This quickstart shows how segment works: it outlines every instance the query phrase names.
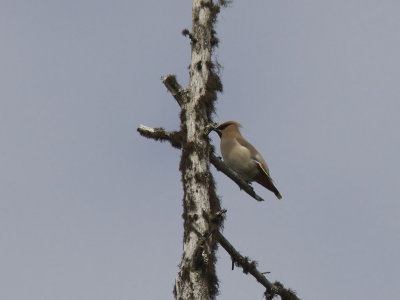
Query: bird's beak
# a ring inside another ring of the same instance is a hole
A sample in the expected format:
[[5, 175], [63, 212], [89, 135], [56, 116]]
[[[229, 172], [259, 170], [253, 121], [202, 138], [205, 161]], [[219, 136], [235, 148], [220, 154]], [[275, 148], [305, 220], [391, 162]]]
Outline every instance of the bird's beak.
[[208, 136], [211, 131], [213, 131], [217, 132], [217, 133], [221, 138], [222, 133], [221, 132], [217, 127], [218, 127], [218, 123], [216, 122], [213, 123], [208, 125], [204, 128], [204, 134]]
[[212, 127], [212, 131], [215, 131], [219, 136], [221, 139], [222, 133], [218, 128], [214, 127], [213, 129]]

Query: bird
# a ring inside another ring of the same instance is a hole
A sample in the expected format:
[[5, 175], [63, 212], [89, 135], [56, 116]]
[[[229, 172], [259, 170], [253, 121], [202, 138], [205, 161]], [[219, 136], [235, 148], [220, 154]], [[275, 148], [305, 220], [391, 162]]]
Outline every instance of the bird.
[[267, 164], [264, 159], [254, 146], [247, 141], [241, 134], [239, 128], [242, 127], [238, 122], [232, 121], [227, 121], [211, 129], [219, 135], [220, 139], [220, 148], [223, 159], [227, 166], [232, 169], [247, 182], [256, 182], [263, 186], [275, 194], [278, 199], [282, 199], [281, 194], [275, 186], [270, 174]]

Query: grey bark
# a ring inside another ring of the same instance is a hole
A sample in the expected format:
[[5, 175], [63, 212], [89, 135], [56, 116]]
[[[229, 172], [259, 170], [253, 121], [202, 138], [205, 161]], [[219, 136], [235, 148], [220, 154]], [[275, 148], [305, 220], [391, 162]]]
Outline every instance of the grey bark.
[[192, 49], [190, 69], [190, 79], [189, 86], [186, 92], [188, 96], [186, 101], [178, 102], [181, 106], [181, 131], [183, 135], [182, 154], [180, 166], [184, 191], [183, 207], [184, 229], [183, 253], [179, 272], [176, 279], [174, 292], [176, 299], [214, 299], [218, 289], [218, 283], [215, 273], [215, 253], [217, 242], [213, 235], [205, 237], [211, 226], [209, 217], [217, 212], [220, 208], [219, 201], [215, 195], [214, 182], [210, 170], [209, 161], [210, 147], [208, 138], [203, 134], [205, 126], [209, 124], [218, 86], [219, 80], [212, 70], [212, 40], [214, 36], [213, 25], [219, 7], [215, 6], [211, 0], [193, 0], [192, 7]]

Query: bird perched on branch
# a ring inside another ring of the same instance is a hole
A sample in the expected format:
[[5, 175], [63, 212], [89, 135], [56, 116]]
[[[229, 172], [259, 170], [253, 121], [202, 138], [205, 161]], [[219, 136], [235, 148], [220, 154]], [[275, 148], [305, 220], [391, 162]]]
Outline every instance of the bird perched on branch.
[[216, 131], [221, 138], [220, 149], [225, 163], [242, 177], [245, 181], [250, 182], [255, 181], [274, 193], [278, 199], [283, 198], [275, 186], [269, 172], [268, 167], [263, 157], [259, 153], [241, 134], [239, 130], [241, 126], [240, 124], [234, 121], [229, 121], [221, 124], [217, 127], [212, 128], [212, 130]]

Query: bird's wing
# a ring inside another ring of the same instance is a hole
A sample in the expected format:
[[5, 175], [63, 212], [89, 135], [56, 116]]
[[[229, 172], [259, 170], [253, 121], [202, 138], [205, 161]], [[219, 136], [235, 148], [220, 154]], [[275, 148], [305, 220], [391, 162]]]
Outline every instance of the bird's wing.
[[236, 138], [237, 142], [242, 146], [248, 149], [252, 155], [253, 156], [258, 153], [256, 149], [255, 149], [253, 145], [252, 145], [243, 138], [243, 137], [240, 136]]
[[275, 186], [273, 181], [270, 175], [268, 167], [264, 159], [252, 145], [243, 138], [238, 136], [237, 140], [240, 145], [246, 148], [250, 151], [252, 160], [254, 161], [259, 171], [258, 175], [256, 176], [255, 181], [274, 193], [278, 199], [282, 199], [282, 197], [280, 193]]
[[263, 172], [264, 172], [270, 177], [269, 173], [269, 169], [264, 159], [258, 152], [253, 145], [252, 145], [248, 142], [242, 137], [238, 137], [237, 139], [238, 143], [249, 150], [251, 154], [251, 158], [257, 163], [257, 165], [261, 164], [263, 166], [262, 168]]
[[257, 164], [259, 168], [262, 172], [263, 173], [271, 180], [272, 183], [273, 181], [269, 173], [269, 170], [267, 166], [260, 162], [256, 160], [255, 161]]

